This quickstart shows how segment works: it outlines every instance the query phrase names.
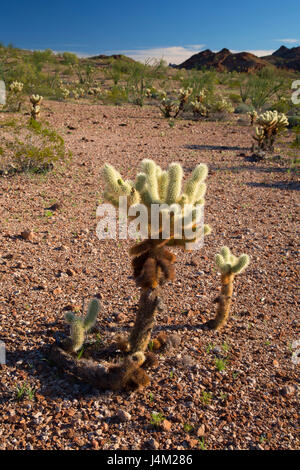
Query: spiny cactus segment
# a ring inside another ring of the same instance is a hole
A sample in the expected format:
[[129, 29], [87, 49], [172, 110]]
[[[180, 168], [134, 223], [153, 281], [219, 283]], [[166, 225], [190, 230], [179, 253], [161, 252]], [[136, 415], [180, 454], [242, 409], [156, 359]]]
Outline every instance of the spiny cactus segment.
[[224, 246], [216, 256], [215, 259], [216, 265], [221, 274], [221, 293], [218, 299], [218, 307], [215, 319], [208, 322], [208, 326], [213, 329], [218, 330], [225, 326], [228, 320], [230, 309], [233, 290], [233, 285], [234, 277], [244, 271], [249, 264], [249, 256], [245, 254], [237, 257], [233, 255], [228, 247]]
[[66, 313], [65, 318], [66, 322], [70, 325], [70, 343], [69, 347], [72, 352], [76, 352], [80, 350], [84, 342], [85, 334], [93, 327], [96, 322], [97, 316], [99, 312], [100, 308], [99, 303], [97, 299], [93, 299], [89, 304], [86, 316], [84, 318], [76, 316], [71, 312]]
[[247, 113], [247, 114], [250, 119], [250, 124], [251, 126], [255, 124], [253, 123], [256, 123], [258, 116], [258, 115], [257, 111], [253, 110]]
[[235, 274], [235, 275], [239, 274], [246, 269], [250, 261], [248, 255], [243, 254], [239, 257], [235, 257], [230, 251], [228, 247], [225, 246], [221, 248], [220, 253], [216, 255], [215, 260], [217, 266], [219, 270], [222, 274]]
[[10, 84], [9, 90], [10, 88], [10, 91], [14, 93], [18, 93], [22, 92], [24, 85], [22, 82], [14, 81]]
[[30, 99], [31, 105], [32, 103], [31, 110], [31, 116], [35, 121], [40, 114], [40, 104], [42, 103], [43, 99], [43, 97], [39, 95], [31, 95]]
[[258, 143], [258, 150], [267, 150], [274, 151], [274, 144], [276, 137], [288, 127], [289, 123], [288, 119], [286, 115], [282, 113], [278, 113], [277, 111], [268, 111], [260, 115], [256, 118], [256, 122], [259, 127], [256, 127], [256, 133], [253, 137]]

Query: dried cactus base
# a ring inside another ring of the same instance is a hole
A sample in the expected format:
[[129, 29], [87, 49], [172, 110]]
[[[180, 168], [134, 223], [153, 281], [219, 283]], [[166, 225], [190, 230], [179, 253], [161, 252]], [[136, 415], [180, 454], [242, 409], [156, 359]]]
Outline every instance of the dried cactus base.
[[150, 379], [144, 369], [157, 365], [157, 361], [155, 361], [150, 353], [145, 355], [140, 352], [135, 353], [122, 357], [122, 361], [112, 362], [112, 359], [116, 360], [117, 358], [121, 357], [121, 353], [116, 350], [116, 345], [103, 349], [101, 362], [98, 362], [93, 359], [81, 358], [65, 349], [66, 344], [54, 344], [51, 348], [49, 354], [49, 360], [68, 375], [73, 376], [86, 383], [101, 390], [126, 390], [128, 391], [139, 390], [150, 384]]

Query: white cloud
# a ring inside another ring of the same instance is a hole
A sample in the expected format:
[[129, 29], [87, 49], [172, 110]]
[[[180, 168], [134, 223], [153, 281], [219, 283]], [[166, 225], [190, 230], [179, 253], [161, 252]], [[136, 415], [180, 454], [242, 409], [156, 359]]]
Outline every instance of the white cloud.
[[202, 44], [196, 44], [198, 45], [179, 46], [165, 47], [161, 47], [145, 49], [122, 50], [120, 51], [106, 51], [106, 53], [113, 54], [123, 54], [134, 59], [138, 61], [143, 62], [147, 59], [151, 58], [158, 59], [162, 59], [169, 63], [175, 64], [179, 64], [183, 62], [197, 52], [203, 49], [204, 45]]
[[285, 38], [287, 39], [275, 39], [275, 41], [282, 43], [292, 44], [300, 42], [299, 39]]

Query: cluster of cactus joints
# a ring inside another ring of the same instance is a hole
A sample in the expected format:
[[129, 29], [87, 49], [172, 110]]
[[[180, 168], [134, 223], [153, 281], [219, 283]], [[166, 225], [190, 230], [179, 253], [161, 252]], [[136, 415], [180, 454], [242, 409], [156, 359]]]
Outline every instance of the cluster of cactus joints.
[[264, 151], [274, 151], [274, 144], [276, 137], [288, 127], [289, 123], [288, 119], [286, 115], [282, 113], [278, 113], [277, 111], [268, 111], [260, 115], [259, 115], [256, 122], [260, 126], [256, 128], [256, 134], [252, 137], [258, 142], [258, 149]]
[[31, 117], [35, 120], [39, 117], [40, 113], [40, 104], [42, 103], [43, 99], [43, 97], [39, 95], [31, 95], [30, 99], [31, 105], [32, 103], [31, 110]]
[[225, 326], [228, 320], [232, 298], [234, 277], [244, 271], [249, 264], [249, 255], [243, 254], [237, 258], [233, 255], [228, 247], [225, 246], [221, 248], [220, 253], [216, 255], [215, 259], [216, 265], [221, 274], [221, 293], [218, 299], [218, 306], [216, 318], [208, 322], [208, 326], [213, 329], [218, 330]]
[[179, 113], [179, 112], [183, 111], [185, 106], [188, 101], [189, 98], [193, 92], [193, 89], [191, 88], [183, 89], [182, 87], [179, 91], [179, 104], [178, 109], [174, 117], [176, 118]]
[[[128, 350], [133, 351], [145, 350], [149, 341], [154, 320], [154, 315], [160, 304], [159, 290], [166, 282], [173, 279], [175, 273], [174, 266], [175, 256], [168, 250], [166, 246], [185, 247], [186, 242], [193, 242], [197, 241], [198, 234], [193, 233], [192, 240], [187, 238], [183, 231], [179, 235], [175, 230], [176, 222], [181, 219], [181, 228], [186, 215], [185, 206], [189, 204], [190, 223], [193, 230], [197, 228], [196, 206], [204, 205], [204, 197], [206, 190], [205, 180], [209, 171], [205, 164], [199, 164], [194, 170], [191, 176], [184, 185], [182, 184], [183, 172], [181, 165], [177, 163], [171, 163], [167, 171], [163, 171], [154, 161], [146, 159], [142, 161], [142, 171], [137, 174], [135, 183], [123, 179], [119, 172], [107, 163], [103, 168], [103, 176], [105, 183], [104, 199], [117, 207], [119, 206], [119, 196], [127, 196], [127, 209], [138, 203], [142, 203], [148, 208], [148, 215], [152, 215], [150, 209], [153, 204], [164, 204], [159, 213], [160, 217], [157, 232], [153, 234], [151, 217], [148, 217], [146, 231], [148, 235], [146, 239], [132, 246], [130, 252], [134, 276], [138, 287], [142, 288], [139, 311], [133, 331], [130, 337]], [[163, 214], [170, 216], [170, 231], [166, 236], [163, 232]], [[204, 234], [208, 234], [210, 230], [209, 226], [204, 225]], [[175, 204], [177, 210], [172, 212]]]
[[18, 93], [22, 92], [24, 85], [22, 82], [14, 81], [10, 84], [9, 90], [10, 88], [10, 91], [14, 93]]
[[71, 312], [66, 313], [65, 318], [66, 322], [70, 325], [70, 337], [68, 343], [68, 348], [71, 352], [75, 352], [79, 351], [82, 347], [85, 339], [85, 334], [95, 325], [100, 308], [99, 303], [97, 299], [93, 299], [89, 304], [86, 316], [84, 318], [76, 316]]
[[169, 99], [166, 99], [164, 96], [162, 99], [159, 107], [162, 113], [165, 118], [169, 118], [173, 117], [174, 118], [178, 115], [179, 109], [179, 107], [177, 103], [176, 102]]
[[250, 119], [250, 125], [252, 126], [256, 123], [258, 116], [258, 115], [257, 111], [253, 110], [247, 113], [247, 114]]
[[[169, 205], [168, 210], [163, 206], [160, 211], [161, 216], [169, 214], [172, 220], [169, 240], [163, 240], [160, 234], [162, 225], [162, 220], [160, 220], [158, 239], [155, 239], [151, 222], [151, 217], [148, 221], [148, 227], [145, 228], [152, 243], [151, 248], [156, 247], [161, 244], [182, 245], [187, 241], [183, 235], [181, 244], [174, 231], [175, 222], [179, 220], [183, 221], [186, 214], [185, 207], [188, 203], [192, 222], [194, 224], [196, 217], [196, 206], [204, 205], [204, 198], [206, 190], [205, 180], [209, 171], [205, 164], [199, 164], [194, 170], [191, 176], [184, 185], [182, 184], [183, 172], [181, 165], [178, 163], [171, 163], [166, 171], [162, 170], [153, 160], [146, 159], [141, 162], [141, 172], [137, 174], [135, 183], [128, 180], [124, 181], [121, 175], [115, 168], [108, 164], [104, 165], [103, 170], [103, 176], [105, 183], [104, 198], [115, 206], [119, 208], [119, 197], [123, 196], [127, 197], [127, 205], [128, 211], [131, 206], [141, 203], [147, 207], [149, 216], [151, 213], [151, 208], [152, 204]], [[209, 227], [204, 225], [204, 233], [209, 233]], [[188, 241], [193, 242], [195, 239]]]

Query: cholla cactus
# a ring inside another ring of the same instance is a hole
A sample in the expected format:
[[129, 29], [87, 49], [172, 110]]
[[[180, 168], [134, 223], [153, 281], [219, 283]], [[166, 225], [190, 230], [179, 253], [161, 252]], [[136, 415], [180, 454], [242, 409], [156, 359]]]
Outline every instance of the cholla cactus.
[[24, 85], [22, 82], [14, 81], [10, 84], [9, 90], [10, 88], [10, 91], [14, 93], [18, 93], [22, 92]]
[[95, 86], [94, 87], [90, 87], [88, 90], [88, 94], [93, 95], [97, 95], [101, 94], [102, 90], [101, 87]]
[[182, 87], [179, 91], [179, 98], [178, 96], [179, 101], [179, 105], [177, 110], [174, 116], [175, 118], [178, 116], [179, 112], [184, 110], [185, 105], [193, 91], [193, 89], [191, 88], [183, 89]]
[[259, 115], [257, 119], [257, 123], [260, 127], [256, 129], [256, 136], [253, 137], [258, 143], [259, 150], [268, 150], [273, 151], [274, 147], [274, 143], [277, 136], [278, 135], [285, 130], [289, 123], [286, 115], [282, 113], [278, 113], [277, 111], [267, 111], [266, 113]]
[[7, 100], [7, 105], [9, 110], [19, 112], [21, 109], [22, 104], [23, 100], [23, 89], [24, 85], [22, 82], [14, 81], [10, 84], [9, 89], [10, 93], [8, 93]]
[[[176, 117], [178, 113], [179, 109], [178, 105], [175, 102], [165, 98], [164, 97], [161, 101], [160, 108], [165, 118]], [[172, 117], [172, 113], [174, 113], [174, 114]]]
[[153, 97], [152, 96], [153, 90], [154, 89], [146, 88], [145, 92], [145, 96], [149, 98]]
[[70, 326], [70, 340], [68, 346], [71, 352], [76, 352], [80, 350], [84, 342], [85, 337], [85, 333], [89, 331], [94, 325], [96, 321], [100, 308], [99, 303], [97, 299], [93, 299], [89, 304], [87, 314], [84, 318], [76, 316], [73, 313], [69, 312], [65, 315], [65, 319]]
[[255, 124], [253, 123], [256, 123], [258, 117], [258, 113], [254, 110], [251, 111], [247, 113], [247, 114], [250, 119], [250, 124], [251, 126]]
[[234, 109], [233, 105], [223, 97], [220, 97], [220, 98], [216, 100], [216, 102], [212, 104], [213, 111], [218, 112], [222, 112], [233, 113]]
[[32, 103], [31, 110], [31, 116], [35, 121], [40, 114], [40, 104], [42, 103], [43, 99], [43, 97], [39, 95], [31, 95], [30, 99], [31, 105]]
[[249, 256], [245, 254], [237, 257], [233, 255], [228, 247], [225, 246], [221, 248], [220, 253], [216, 255], [215, 259], [216, 265], [221, 274], [221, 282], [222, 286], [221, 290], [221, 294], [218, 299], [218, 308], [216, 318], [208, 323], [211, 328], [218, 330], [226, 324], [228, 320], [230, 309], [233, 290], [233, 285], [234, 277], [244, 271], [249, 264]]
[[[163, 285], [166, 281], [174, 279], [174, 266], [175, 256], [165, 247], [170, 246], [184, 247], [187, 242], [198, 242], [199, 232], [195, 234], [193, 230], [198, 229], [197, 210], [196, 206], [203, 206], [206, 189], [205, 181], [208, 171], [206, 164], [199, 164], [194, 170], [191, 176], [184, 185], [182, 185], [183, 173], [182, 167], [177, 163], [170, 164], [167, 171], [162, 170], [154, 161], [146, 159], [142, 161], [142, 171], [137, 174], [135, 183], [124, 179], [111, 165], [106, 164], [103, 169], [103, 176], [105, 183], [104, 198], [115, 206], [119, 207], [119, 196], [126, 196], [128, 209], [141, 202], [148, 208], [148, 218], [145, 222], [144, 233], [148, 235], [143, 241], [132, 246], [130, 250], [134, 277], [138, 286], [142, 288], [139, 313], [134, 330], [129, 342], [131, 351], [145, 350], [147, 343], [150, 338], [152, 326], [154, 322], [154, 312], [158, 306], [157, 295], [150, 299], [148, 293]], [[164, 204], [165, 208], [160, 206], [158, 226], [153, 234], [153, 222], [151, 218], [151, 207], [155, 204]], [[163, 230], [163, 223], [164, 215], [168, 216], [170, 223], [170, 232], [165, 234]], [[207, 235], [210, 231], [210, 227], [205, 224], [203, 232]], [[177, 228], [184, 225], [184, 231], [178, 233]], [[189, 225], [184, 223], [189, 214]], [[187, 228], [191, 229], [190, 235], [186, 235]], [[147, 320], [144, 319], [147, 311]]]
[[189, 97], [193, 92], [193, 89], [189, 87], [189, 88], [186, 89], [182, 88], [179, 91], [179, 98], [180, 102], [184, 102], [183, 103], [187, 102], [187, 101]]
[[202, 101], [195, 100], [197, 101], [192, 101], [191, 104], [194, 115], [194, 116], [198, 116], [207, 117], [208, 115], [208, 110], [206, 106], [204, 105]]
[[61, 93], [64, 99], [67, 99], [70, 93], [70, 92], [65, 86], [61, 85], [60, 88]]

